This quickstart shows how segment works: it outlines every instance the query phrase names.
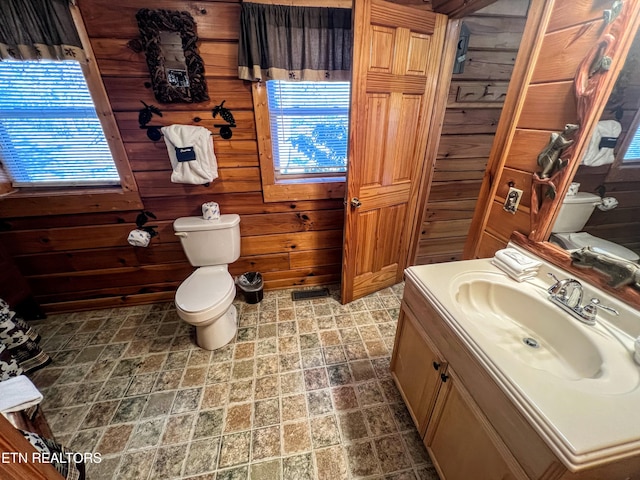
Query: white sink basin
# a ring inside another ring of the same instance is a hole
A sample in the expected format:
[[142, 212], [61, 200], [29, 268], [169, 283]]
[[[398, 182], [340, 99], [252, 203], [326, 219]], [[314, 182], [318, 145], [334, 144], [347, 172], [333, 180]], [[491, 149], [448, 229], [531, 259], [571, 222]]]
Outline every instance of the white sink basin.
[[462, 341], [543, 437], [550, 441], [550, 447], [572, 468], [596, 465], [614, 456], [640, 451], [640, 434], [637, 418], [640, 401], [640, 368], [633, 360], [633, 338], [640, 334], [640, 315], [638, 311], [610, 297], [584, 282], [583, 302], [595, 296], [621, 311], [618, 318], [599, 311], [596, 326], [583, 324], [549, 300], [547, 290], [552, 281], [545, 274], [551, 272], [563, 279], [568, 275], [545, 262], [538, 276], [530, 282], [517, 282], [491, 264], [488, 259], [409, 267], [405, 275], [411, 279]]
[[544, 370], [552, 375], [569, 380], [592, 379], [598, 378], [602, 373], [603, 358], [597, 347], [578, 324], [567, 320], [566, 315], [558, 307], [527, 292], [522, 288], [497, 282], [487, 278], [477, 279], [478, 275], [470, 274], [458, 279], [455, 298], [463, 312], [476, 323], [479, 332], [489, 346], [503, 349], [513, 355], [514, 359], [536, 369]]

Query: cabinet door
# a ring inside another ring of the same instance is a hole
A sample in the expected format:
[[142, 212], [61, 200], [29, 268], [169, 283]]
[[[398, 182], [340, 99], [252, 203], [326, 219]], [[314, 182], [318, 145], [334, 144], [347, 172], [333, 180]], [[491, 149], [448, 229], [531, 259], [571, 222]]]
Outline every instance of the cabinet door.
[[528, 478], [474, 401], [450, 368], [443, 383], [425, 440], [425, 444], [443, 480], [519, 480]]
[[441, 358], [436, 352], [435, 348], [429, 340], [410, 311], [403, 308], [400, 313], [391, 365], [392, 374], [410, 412], [421, 436], [423, 436], [441, 384], [440, 375], [445, 370], [445, 365]]

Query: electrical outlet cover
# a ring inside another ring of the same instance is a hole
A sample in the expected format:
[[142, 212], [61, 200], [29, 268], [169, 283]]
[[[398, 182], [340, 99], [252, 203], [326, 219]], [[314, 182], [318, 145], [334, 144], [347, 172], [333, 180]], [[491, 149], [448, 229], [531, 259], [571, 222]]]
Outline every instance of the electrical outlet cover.
[[503, 206], [504, 210], [510, 213], [515, 214], [518, 208], [521, 199], [523, 194], [522, 190], [510, 186], [507, 197]]

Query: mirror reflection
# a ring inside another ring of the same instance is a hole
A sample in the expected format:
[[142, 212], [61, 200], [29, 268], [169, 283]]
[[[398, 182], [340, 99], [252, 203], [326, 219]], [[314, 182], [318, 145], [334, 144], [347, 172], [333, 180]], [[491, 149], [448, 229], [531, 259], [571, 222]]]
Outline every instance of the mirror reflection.
[[568, 193], [565, 197], [549, 241], [569, 250], [590, 246], [601, 253], [611, 254], [639, 264], [640, 255], [640, 38], [637, 34], [634, 42], [585, 154]]

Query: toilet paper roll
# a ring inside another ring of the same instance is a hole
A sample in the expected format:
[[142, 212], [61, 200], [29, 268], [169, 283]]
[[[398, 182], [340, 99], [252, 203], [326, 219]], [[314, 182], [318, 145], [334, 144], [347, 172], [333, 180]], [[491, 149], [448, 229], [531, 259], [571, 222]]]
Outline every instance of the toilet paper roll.
[[220, 220], [220, 211], [218, 203], [214, 202], [207, 202], [202, 204], [202, 208], [203, 218], [206, 220]]
[[147, 232], [143, 230], [138, 229], [134, 229], [129, 233], [127, 241], [133, 246], [142, 247], [147, 247], [149, 244], [151, 239], [151, 235]]
[[597, 205], [597, 208], [602, 211], [606, 211], [611, 210], [617, 207], [618, 206], [618, 202], [616, 198], [612, 197], [604, 197], [601, 204]]
[[567, 192], [567, 195], [570, 196], [574, 196], [578, 193], [580, 185], [580, 183], [574, 182], [572, 183], [571, 183]]

